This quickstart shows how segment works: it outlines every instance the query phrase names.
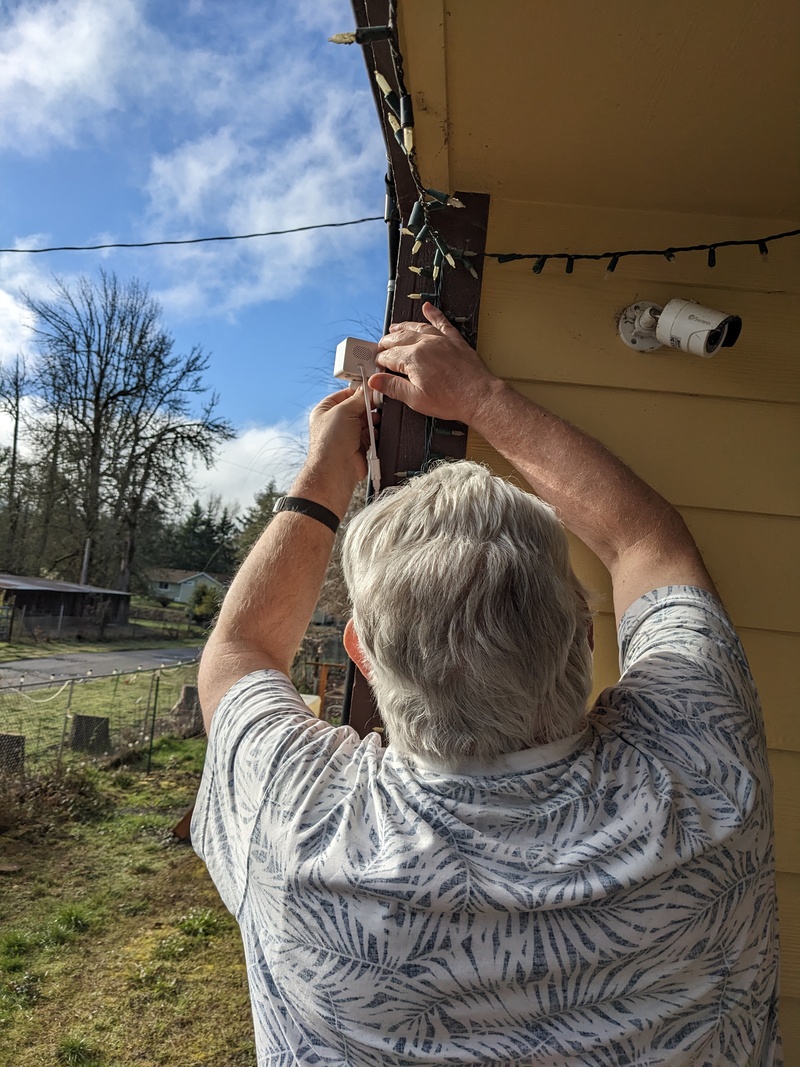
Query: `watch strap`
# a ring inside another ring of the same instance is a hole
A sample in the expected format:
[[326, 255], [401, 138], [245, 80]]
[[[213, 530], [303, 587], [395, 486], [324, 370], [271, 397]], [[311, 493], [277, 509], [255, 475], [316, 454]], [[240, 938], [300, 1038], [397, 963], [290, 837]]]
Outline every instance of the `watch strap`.
[[335, 534], [339, 526], [340, 521], [337, 515], [326, 507], [305, 498], [290, 496], [282, 496], [275, 503], [273, 510], [273, 515], [286, 510], [305, 515], [315, 519], [328, 527]]

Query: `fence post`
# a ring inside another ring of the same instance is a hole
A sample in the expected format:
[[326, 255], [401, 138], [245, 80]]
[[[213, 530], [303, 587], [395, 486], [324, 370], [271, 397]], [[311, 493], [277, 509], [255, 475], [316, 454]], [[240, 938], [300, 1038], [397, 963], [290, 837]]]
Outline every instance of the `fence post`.
[[158, 698], [160, 678], [160, 671], [155, 671], [155, 682], [153, 702], [153, 712], [151, 722], [149, 747], [148, 754], [147, 769], [146, 773], [149, 774], [151, 769], [152, 755]]
[[63, 753], [65, 743], [68, 720], [70, 716], [75, 679], [73, 677], [70, 681], [62, 731], [62, 734], [59, 746], [57, 764], [59, 772], [61, 768]]
[[[151, 672], [149, 687], [143, 725], [143, 738], [147, 732], [147, 726], [150, 716], [150, 702], [153, 691], [153, 689], [155, 678], [155, 672]], [[142, 670], [140, 666], [138, 670]]]

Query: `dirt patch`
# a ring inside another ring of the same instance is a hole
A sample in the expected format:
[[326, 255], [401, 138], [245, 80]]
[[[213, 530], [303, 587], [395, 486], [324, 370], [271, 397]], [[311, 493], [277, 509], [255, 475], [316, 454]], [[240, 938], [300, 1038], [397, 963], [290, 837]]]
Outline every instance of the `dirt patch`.
[[172, 837], [171, 828], [193, 800], [199, 780], [203, 742], [193, 739], [156, 746], [154, 772], [146, 777], [134, 767], [93, 770], [97, 792], [106, 808], [89, 819], [56, 813], [0, 836], [0, 856], [21, 869], [0, 875], [0, 1062], [22, 1067], [78, 1063], [100, 1067], [193, 1067], [204, 1063], [222, 1067], [253, 1067], [256, 1063], [243, 955], [237, 926], [222, 904], [203, 865], [191, 848]]

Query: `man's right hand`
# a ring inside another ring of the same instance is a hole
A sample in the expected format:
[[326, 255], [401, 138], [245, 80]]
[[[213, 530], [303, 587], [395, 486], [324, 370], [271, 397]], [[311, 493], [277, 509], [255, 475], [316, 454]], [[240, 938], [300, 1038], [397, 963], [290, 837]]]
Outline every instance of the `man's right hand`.
[[402, 402], [417, 411], [436, 418], [464, 422], [479, 433], [522, 474], [535, 492], [556, 509], [563, 522], [598, 556], [611, 573], [617, 618], [642, 594], [662, 586], [686, 584], [716, 592], [695, 544], [678, 512], [596, 440], [520, 394], [490, 372], [441, 311], [427, 303], [422, 307], [427, 323], [400, 323], [380, 343], [377, 363], [398, 374], [378, 373], [370, 377], [370, 387]]
[[392, 326], [390, 333], [380, 340], [377, 363], [395, 374], [378, 372], [369, 378], [369, 387], [399, 401], [420, 413], [447, 421], [460, 421], [473, 426], [489, 393], [502, 383], [485, 366], [480, 358], [440, 310], [428, 302], [421, 308], [428, 323], [406, 322]]

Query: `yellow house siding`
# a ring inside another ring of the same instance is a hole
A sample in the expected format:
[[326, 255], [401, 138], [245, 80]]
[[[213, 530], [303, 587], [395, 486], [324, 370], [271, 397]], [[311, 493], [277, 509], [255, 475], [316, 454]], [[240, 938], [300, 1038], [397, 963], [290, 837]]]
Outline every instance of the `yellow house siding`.
[[[538, 381], [575, 381], [607, 387], [785, 402], [800, 402], [800, 362], [797, 358], [797, 293], [800, 276], [800, 241], [791, 239], [771, 245], [765, 261], [754, 247], [718, 249], [716, 267], [709, 270], [705, 252], [683, 253], [670, 262], [661, 257], [621, 259], [614, 273], [606, 278], [603, 262], [578, 262], [571, 277], [564, 274], [564, 262], [549, 261], [539, 277], [531, 275], [531, 263], [486, 264], [482, 288], [481, 335], [487, 337], [487, 360], [501, 359], [507, 377], [526, 379], [534, 366]], [[487, 250], [495, 252], [599, 252], [622, 248], [662, 248], [728, 238], [749, 239], [794, 228], [785, 218], [734, 218], [727, 216], [634, 211], [493, 199]], [[708, 360], [662, 349], [648, 356], [627, 349], [610, 326], [618, 312], [636, 299], [666, 300], [684, 294], [725, 311], [732, 298], [745, 323], [740, 343]], [[510, 312], [516, 306], [528, 307], [527, 331], [520, 333], [518, 317]]]
[[[398, 6], [401, 45], [418, 128], [429, 121], [432, 129], [422, 160], [426, 176], [441, 158], [444, 139], [454, 188], [526, 199], [534, 182], [537, 197], [546, 201], [650, 208], [654, 203], [676, 210], [725, 210], [735, 214], [780, 213], [797, 198], [795, 147], [792, 140], [800, 105], [795, 89], [797, 74], [797, 4], [792, 0], [672, 0], [654, 16], [639, 0], [491, 0], [403, 0]], [[446, 76], [446, 102], [442, 102], [442, 70]], [[442, 138], [442, 116], [447, 116], [446, 139]]]
[[[800, 517], [800, 479], [787, 484], [787, 469], [800, 467], [800, 438], [795, 405], [649, 391], [611, 388], [519, 381], [514, 383], [519, 391], [547, 407], [569, 413], [569, 418], [588, 432], [601, 437], [612, 451], [628, 450], [632, 441], [642, 442], [638, 452], [638, 472], [680, 506]], [[531, 362], [536, 365], [536, 354], [531, 352]]]
[[[800, 519], [800, 368], [796, 339], [800, 334], [800, 241], [773, 246], [766, 262], [751, 248], [719, 249], [717, 269], [708, 269], [704, 254], [622, 261], [614, 274], [604, 279], [603, 264], [578, 262], [568, 278], [559, 264], [550, 260], [541, 276], [533, 276], [529, 263], [484, 264], [479, 350], [491, 368], [519, 389], [601, 439], [679, 508], [698, 543], [746, 648], [762, 697], [775, 786], [776, 854], [782, 941], [783, 1028], [788, 1063], [800, 1062], [800, 716], [797, 712], [797, 665], [800, 660], [800, 568], [796, 565]], [[735, 237], [754, 237], [787, 228], [785, 222], [538, 204], [493, 199], [487, 248], [491, 251], [602, 251], [610, 248], [657, 247]], [[663, 302], [682, 295], [744, 318], [740, 343], [707, 360], [666, 349], [650, 355], [629, 351], [617, 337], [616, 314], [638, 298]], [[596, 617], [596, 692], [618, 679], [616, 638], [608, 575], [597, 559], [573, 538], [573, 559], [578, 574], [593, 594]], [[467, 454], [510, 476], [510, 466], [476, 435], [470, 435]]]

